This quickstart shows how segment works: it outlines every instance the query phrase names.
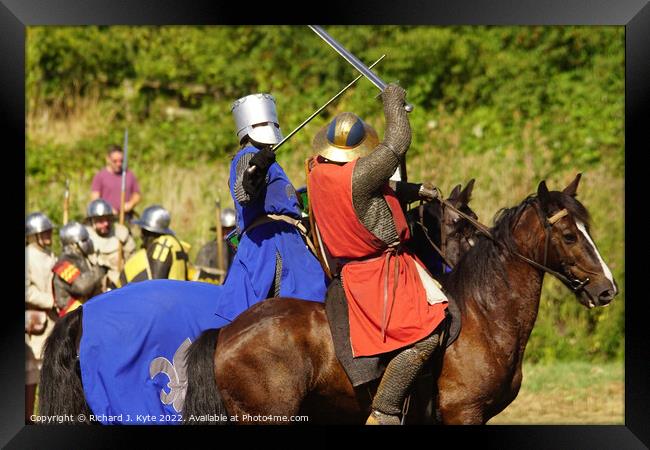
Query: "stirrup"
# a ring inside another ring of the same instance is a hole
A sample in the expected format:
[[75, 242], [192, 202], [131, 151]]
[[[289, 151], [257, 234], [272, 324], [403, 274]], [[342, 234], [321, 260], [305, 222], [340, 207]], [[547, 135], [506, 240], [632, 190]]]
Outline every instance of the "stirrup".
[[377, 410], [373, 410], [366, 421], [366, 425], [401, 425], [401, 421], [398, 415], [391, 415], [383, 413]]

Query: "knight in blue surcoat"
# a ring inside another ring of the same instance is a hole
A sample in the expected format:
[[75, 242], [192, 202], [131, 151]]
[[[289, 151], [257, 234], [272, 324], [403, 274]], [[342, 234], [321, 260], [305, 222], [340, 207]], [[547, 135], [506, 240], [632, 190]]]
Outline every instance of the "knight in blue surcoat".
[[276, 161], [272, 146], [280, 142], [282, 137], [273, 96], [266, 94], [252, 94], [236, 100], [231, 106], [241, 147], [232, 160], [229, 178], [229, 186], [237, 214], [237, 230], [239, 241], [236, 255], [223, 286], [223, 292], [215, 313], [226, 320], [231, 320], [257, 302], [269, 297], [290, 297], [314, 301], [324, 301], [327, 287], [327, 279], [318, 260], [308, 247], [297, 221], [301, 220], [301, 212], [298, 196], [295, 189], [282, 168]]

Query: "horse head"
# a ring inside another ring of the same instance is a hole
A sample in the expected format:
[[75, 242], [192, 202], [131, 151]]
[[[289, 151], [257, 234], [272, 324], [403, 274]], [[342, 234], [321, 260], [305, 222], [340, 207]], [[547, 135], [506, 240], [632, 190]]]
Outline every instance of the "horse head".
[[[475, 236], [477, 229], [466, 219], [440, 202], [436, 202], [440, 205], [441, 213], [441, 241], [443, 241], [447, 250], [448, 260], [455, 266], [463, 255], [475, 244]], [[447, 200], [454, 208], [471, 217], [478, 221], [478, 217], [475, 213], [469, 206], [474, 185], [476, 179], [471, 179], [462, 191], [460, 183], [453, 189]]]
[[[433, 242], [440, 249], [449, 265], [455, 266], [461, 258], [475, 243], [474, 235], [477, 231], [467, 220], [438, 200], [435, 199], [409, 211], [408, 219], [412, 226], [413, 234], [412, 248], [432, 273], [437, 273], [434, 254], [438, 251], [431, 248]], [[460, 184], [455, 187], [446, 201], [458, 210], [476, 219], [477, 215], [468, 205], [474, 185], [474, 178], [461, 190]]]
[[576, 198], [577, 190], [581, 175], [580, 173], [563, 191], [549, 191], [544, 180], [540, 183], [537, 191], [538, 209], [544, 225], [545, 236], [542, 242], [543, 248], [540, 252], [546, 260], [543, 265], [555, 271], [558, 278], [574, 292], [580, 303], [589, 308], [608, 305], [618, 293], [618, 288], [611, 272], [601, 256], [589, 232], [589, 215], [586, 209]]

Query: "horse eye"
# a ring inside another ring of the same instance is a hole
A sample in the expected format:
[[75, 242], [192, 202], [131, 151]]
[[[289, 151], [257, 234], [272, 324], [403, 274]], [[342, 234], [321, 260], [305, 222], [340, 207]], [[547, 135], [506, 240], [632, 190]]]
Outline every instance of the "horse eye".
[[568, 244], [574, 244], [577, 240], [577, 238], [575, 234], [571, 233], [565, 233], [567, 234], [563, 234], [563, 240]]
[[452, 222], [454, 223], [452, 224], [458, 224], [458, 223], [460, 220], [460, 218], [454, 218]]

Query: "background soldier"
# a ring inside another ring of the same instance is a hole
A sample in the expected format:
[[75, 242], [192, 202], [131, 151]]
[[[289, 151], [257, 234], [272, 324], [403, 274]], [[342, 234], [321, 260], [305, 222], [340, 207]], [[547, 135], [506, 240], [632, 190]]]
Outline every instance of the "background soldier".
[[56, 304], [61, 317], [80, 306], [89, 299], [101, 293], [102, 281], [106, 273], [106, 269], [97, 265], [94, 253], [94, 246], [87, 229], [82, 224], [73, 221], [62, 227], [60, 231], [60, 239], [63, 247], [63, 251], [52, 270], [55, 274], [53, 283]]
[[119, 277], [117, 286], [121, 287], [128, 283], [153, 279], [190, 280], [193, 272], [188, 266], [188, 254], [191, 247], [188, 243], [179, 240], [169, 227], [171, 220], [170, 213], [160, 205], [151, 205], [144, 210], [140, 219], [131, 221], [141, 228], [142, 240], [142, 248], [132, 255], [126, 263]]
[[[223, 273], [227, 273], [228, 269], [232, 263], [235, 255], [235, 251], [231, 245], [229, 245], [224, 241], [227, 235], [235, 229], [236, 225], [236, 211], [232, 208], [226, 208], [221, 211], [220, 217], [222, 234], [219, 238], [223, 241], [224, 262]], [[217, 245], [216, 240], [211, 240], [201, 248], [197, 255], [195, 264], [197, 268], [219, 269], [217, 259]], [[210, 231], [216, 231], [215, 227], [211, 227]]]
[[[110, 145], [106, 157], [106, 166], [97, 172], [92, 180], [91, 191], [91, 200], [102, 198], [106, 200], [112, 207], [115, 214], [118, 214], [120, 210], [121, 182], [124, 158], [123, 149], [117, 145]], [[135, 175], [131, 170], [127, 169], [126, 173], [125, 200], [125, 215], [127, 223], [133, 215], [135, 206], [141, 201], [141, 197], [139, 185]]]
[[42, 363], [42, 354], [44, 343], [51, 332], [57, 318], [54, 308], [54, 300], [52, 288], [52, 268], [56, 262], [56, 258], [51, 250], [53, 225], [47, 216], [40, 212], [36, 212], [26, 216], [25, 227], [26, 244], [25, 253], [25, 262], [26, 266], [25, 275], [26, 292], [25, 297], [25, 331], [26, 357], [25, 368], [26, 372], [25, 413], [26, 423], [30, 423], [34, 408], [36, 388], [39, 380]]
[[88, 223], [87, 229], [94, 246], [97, 259], [97, 264], [108, 269], [106, 276], [103, 281], [102, 286], [103, 291], [114, 288], [118, 285], [119, 275], [118, 260], [118, 256], [120, 249], [120, 241], [122, 245], [123, 259], [125, 261], [133, 254], [136, 249], [136, 244], [127, 227], [115, 222], [116, 217], [110, 204], [102, 199], [96, 199], [88, 204], [86, 222]]
[[[400, 424], [400, 415], [407, 392], [416, 376], [439, 344], [443, 327], [447, 300], [436, 282], [401, 243], [409, 239], [408, 226], [397, 195], [389, 186], [389, 179], [403, 159], [410, 144], [411, 132], [404, 105], [405, 90], [391, 83], [382, 93], [386, 123], [385, 139], [380, 143], [374, 130], [352, 113], [340, 114], [314, 138], [314, 146], [319, 155], [309, 175], [309, 186], [313, 212], [325, 244], [332, 255], [349, 261], [341, 268], [343, 287], [338, 279], [333, 281], [328, 297], [344, 290], [348, 304], [351, 346], [354, 357], [367, 357], [390, 353], [390, 359], [373, 400], [368, 424]], [[437, 193], [425, 186], [404, 184], [404, 193], [412, 201], [419, 197], [432, 199]]]

